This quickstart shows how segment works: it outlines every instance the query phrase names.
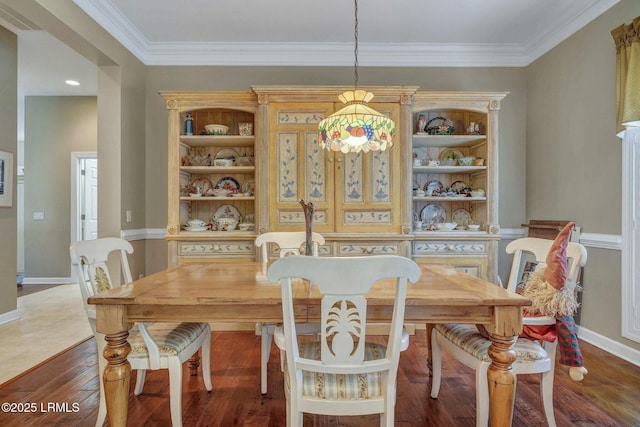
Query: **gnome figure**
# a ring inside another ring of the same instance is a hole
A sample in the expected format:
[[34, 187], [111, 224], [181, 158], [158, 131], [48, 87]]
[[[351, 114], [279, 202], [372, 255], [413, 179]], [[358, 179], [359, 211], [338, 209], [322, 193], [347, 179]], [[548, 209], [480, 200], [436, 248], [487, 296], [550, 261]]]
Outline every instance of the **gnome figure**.
[[521, 336], [530, 339], [552, 341], [557, 337], [559, 353], [559, 363], [569, 367], [569, 374], [572, 380], [581, 381], [588, 370], [583, 366], [583, 361], [577, 337], [577, 331], [573, 316], [578, 307], [576, 296], [577, 283], [567, 280], [567, 256], [566, 251], [571, 232], [575, 224], [571, 221], [562, 230], [555, 239], [546, 258], [546, 265], [542, 264], [532, 273], [524, 288], [524, 296], [532, 300], [532, 307], [525, 308], [524, 315], [529, 317], [540, 316], [556, 316], [556, 325], [524, 325]]

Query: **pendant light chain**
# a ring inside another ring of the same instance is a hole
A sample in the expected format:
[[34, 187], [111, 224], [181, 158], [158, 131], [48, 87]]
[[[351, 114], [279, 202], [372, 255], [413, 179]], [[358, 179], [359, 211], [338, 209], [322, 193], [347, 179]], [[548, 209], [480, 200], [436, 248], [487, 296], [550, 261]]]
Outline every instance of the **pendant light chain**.
[[355, 45], [354, 54], [355, 58], [354, 75], [354, 85], [357, 90], [358, 86], [358, 32], [358, 1], [354, 0], [355, 6], [354, 11], [355, 9]]
[[354, 90], [348, 90], [339, 95], [339, 100], [344, 103], [344, 107], [320, 121], [318, 125], [318, 143], [322, 149], [335, 152], [352, 153], [384, 151], [394, 145], [396, 136], [394, 121], [389, 117], [368, 106], [368, 102], [374, 97], [373, 93], [358, 88], [359, 80], [358, 45], [358, 0], [354, 0], [354, 36], [355, 40], [354, 55]]

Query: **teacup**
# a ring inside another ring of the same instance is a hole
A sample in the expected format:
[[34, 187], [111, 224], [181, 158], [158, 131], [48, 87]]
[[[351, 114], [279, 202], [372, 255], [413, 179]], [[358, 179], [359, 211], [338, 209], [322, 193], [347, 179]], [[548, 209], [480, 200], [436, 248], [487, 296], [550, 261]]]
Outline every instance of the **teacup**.
[[428, 165], [429, 166], [438, 166], [440, 165], [440, 161], [438, 160], [429, 160]]

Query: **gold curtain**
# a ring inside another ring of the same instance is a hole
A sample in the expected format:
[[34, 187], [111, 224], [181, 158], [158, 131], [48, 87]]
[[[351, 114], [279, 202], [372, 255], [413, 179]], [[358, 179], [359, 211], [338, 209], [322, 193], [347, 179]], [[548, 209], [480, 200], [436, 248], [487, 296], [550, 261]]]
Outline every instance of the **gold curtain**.
[[616, 114], [618, 132], [625, 129], [623, 124], [640, 121], [640, 16], [634, 19], [631, 24], [624, 24], [616, 28], [611, 31], [616, 47], [616, 97], [617, 101]]

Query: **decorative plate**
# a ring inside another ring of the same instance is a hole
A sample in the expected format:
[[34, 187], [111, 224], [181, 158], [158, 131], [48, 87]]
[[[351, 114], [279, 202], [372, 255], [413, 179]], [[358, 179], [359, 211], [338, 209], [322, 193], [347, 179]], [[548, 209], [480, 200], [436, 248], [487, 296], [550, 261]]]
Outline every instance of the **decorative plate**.
[[462, 226], [466, 227], [471, 221], [471, 216], [469, 212], [467, 210], [463, 209], [458, 209], [453, 212], [452, 217], [452, 221], [456, 223], [460, 226]]
[[204, 195], [209, 189], [213, 188], [213, 184], [212, 183], [208, 178], [204, 177], [200, 177], [195, 180], [191, 183], [190, 187], [193, 187], [194, 190], [200, 190], [195, 192], [198, 192]]
[[464, 156], [461, 151], [451, 148], [449, 148], [442, 151], [439, 156], [441, 161], [448, 159], [453, 159], [457, 161], [457, 159]]
[[429, 225], [445, 222], [446, 217], [446, 213], [444, 209], [440, 205], [434, 204], [429, 204], [422, 209], [420, 217], [424, 224]]
[[216, 185], [215, 189], [224, 189], [228, 190], [232, 193], [230, 194], [238, 193], [240, 190], [240, 185], [237, 180], [236, 180], [232, 177], [224, 177], [220, 179], [220, 180]]
[[247, 192], [251, 195], [255, 194], [255, 179], [251, 178], [245, 181], [242, 185], [242, 192], [246, 194]]
[[217, 209], [212, 218], [215, 220], [222, 218], [235, 218], [239, 223], [241, 216], [237, 208], [232, 205], [224, 205]]
[[217, 152], [215, 158], [216, 159], [231, 159], [235, 160], [238, 155], [239, 157], [238, 152], [232, 149], [226, 148], [227, 149], [222, 149]]
[[424, 186], [424, 192], [425, 190], [427, 196], [438, 196], [444, 193], [444, 187], [443, 185], [440, 181], [436, 180], [433, 180], [426, 182]]
[[461, 193], [464, 189], [468, 187], [466, 183], [462, 181], [456, 181], [451, 184], [451, 190], [457, 193]]

